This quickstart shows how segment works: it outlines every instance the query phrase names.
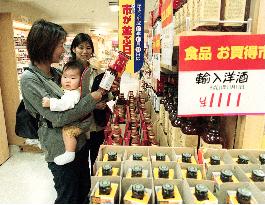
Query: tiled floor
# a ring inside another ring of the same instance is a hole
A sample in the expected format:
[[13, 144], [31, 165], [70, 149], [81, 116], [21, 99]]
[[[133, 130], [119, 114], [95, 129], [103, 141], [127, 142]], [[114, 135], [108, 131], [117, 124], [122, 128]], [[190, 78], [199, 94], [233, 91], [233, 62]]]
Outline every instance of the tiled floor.
[[[53, 204], [56, 197], [56, 192], [53, 186], [53, 182], [52, 175], [47, 166], [47, 164], [44, 159], [44, 154], [36, 153], [32, 153], [20, 152], [18, 146], [10, 146], [10, 158], [2, 165], [0, 165], [0, 204], [21, 204], [19, 203], [28, 204]], [[129, 74], [125, 74], [122, 78], [121, 83], [121, 92], [124, 92], [126, 98], [128, 91], [133, 90], [135, 95], [138, 89], [139, 85], [138, 79], [130, 76]]]
[[10, 157], [4, 164], [0, 166], [0, 204], [11, 204], [15, 203], [32, 204], [50, 204], [54, 203], [56, 196], [56, 192], [53, 186], [53, 179], [51, 174], [44, 159], [44, 154], [36, 153], [32, 153], [20, 152], [18, 147], [13, 145], [14, 146], [10, 146]]

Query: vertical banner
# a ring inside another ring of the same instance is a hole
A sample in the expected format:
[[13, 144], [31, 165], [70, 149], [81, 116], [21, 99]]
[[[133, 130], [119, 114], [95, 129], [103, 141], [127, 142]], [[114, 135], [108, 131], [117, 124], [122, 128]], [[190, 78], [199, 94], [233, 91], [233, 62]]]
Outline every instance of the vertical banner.
[[130, 73], [134, 73], [138, 71], [142, 68], [144, 59], [144, 18], [145, 4], [145, 0], [119, 0], [119, 50], [122, 51], [131, 57], [126, 67], [126, 71]]
[[162, 21], [162, 32], [161, 51], [161, 63], [167, 65], [172, 65], [173, 44], [174, 42], [174, 31], [173, 12], [173, 1], [171, 0], [163, 0], [162, 7], [161, 17]]

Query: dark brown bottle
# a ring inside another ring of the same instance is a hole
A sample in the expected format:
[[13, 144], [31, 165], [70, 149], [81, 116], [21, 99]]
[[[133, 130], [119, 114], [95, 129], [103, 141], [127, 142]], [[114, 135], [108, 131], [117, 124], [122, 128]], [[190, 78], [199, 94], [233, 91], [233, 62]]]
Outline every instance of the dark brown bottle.
[[196, 167], [190, 166], [187, 168], [186, 178], [192, 178], [197, 179], [197, 175], [198, 169]]
[[144, 169], [140, 166], [136, 165], [132, 168], [132, 175], [130, 176], [135, 177], [142, 177], [142, 169]]
[[218, 117], [211, 117], [206, 128], [204, 130], [200, 136], [204, 141], [205, 142], [209, 144], [222, 144], [223, 142], [223, 140], [220, 133], [221, 133], [220, 128], [220, 118]]
[[191, 163], [191, 160], [192, 154], [188, 153], [182, 153], [182, 162], [187, 163]]
[[105, 176], [111, 176], [112, 174], [112, 166], [110, 164], [106, 164], [102, 166], [102, 175]]
[[252, 174], [251, 177], [254, 182], [264, 182], [265, 173], [261, 170], [252, 170]]
[[225, 169], [221, 171], [220, 178], [222, 182], [233, 182], [232, 178], [233, 174], [231, 170]]
[[249, 158], [247, 156], [243, 155], [238, 155], [238, 162], [237, 160], [238, 164], [248, 164], [249, 160]]
[[175, 198], [174, 197], [174, 186], [171, 184], [165, 183], [167, 184], [163, 184], [162, 187], [162, 193], [163, 199]]
[[166, 155], [163, 153], [159, 152], [157, 153], [156, 154], [156, 161], [165, 161], [166, 159]]
[[251, 203], [251, 199], [252, 195], [251, 191], [246, 188], [238, 188], [236, 194], [237, 201], [241, 204], [249, 204]]
[[111, 151], [109, 152], [108, 153], [108, 161], [117, 161], [117, 152]]
[[265, 164], [265, 154], [260, 154], [259, 156], [259, 160], [261, 164], [261, 165]]
[[142, 160], [143, 154], [139, 153], [134, 153], [133, 156], [133, 160]]
[[220, 165], [220, 157], [216, 155], [212, 155], [210, 158], [210, 164], [213, 165]]
[[164, 165], [160, 166], [159, 167], [159, 171], [158, 172], [159, 178], [169, 178], [169, 168], [166, 166], [162, 166]]
[[134, 198], [142, 200], [144, 197], [144, 187], [145, 189], [144, 185], [140, 184], [133, 184], [132, 187], [132, 198]]
[[107, 180], [102, 180], [104, 181], [100, 181], [99, 184], [99, 194], [102, 195], [109, 195], [111, 191], [111, 182]]
[[195, 195], [198, 201], [208, 200], [208, 187], [203, 184], [197, 184], [195, 187]]
[[198, 129], [197, 118], [193, 118], [195, 117], [191, 118], [186, 118], [185, 122], [182, 123], [181, 130], [184, 134], [191, 135], [198, 135], [199, 131]]

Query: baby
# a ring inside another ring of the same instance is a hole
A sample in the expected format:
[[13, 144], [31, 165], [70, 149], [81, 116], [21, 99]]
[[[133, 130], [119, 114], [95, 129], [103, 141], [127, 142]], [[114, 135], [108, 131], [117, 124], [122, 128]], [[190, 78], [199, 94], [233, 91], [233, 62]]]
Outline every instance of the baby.
[[[51, 111], [63, 111], [71, 109], [79, 102], [80, 98], [80, 87], [79, 89], [80, 84], [81, 76], [84, 69], [81, 63], [75, 61], [67, 62], [63, 68], [63, 72], [61, 80], [62, 87], [64, 90], [64, 95], [60, 98], [62, 99], [44, 97], [42, 101], [42, 107], [49, 107]], [[75, 158], [75, 151], [77, 142], [76, 137], [78, 137], [80, 133], [80, 128], [73, 126], [65, 126], [62, 131], [63, 139], [65, 147], [65, 153], [54, 158], [54, 162], [58, 165], [63, 165], [73, 161]]]

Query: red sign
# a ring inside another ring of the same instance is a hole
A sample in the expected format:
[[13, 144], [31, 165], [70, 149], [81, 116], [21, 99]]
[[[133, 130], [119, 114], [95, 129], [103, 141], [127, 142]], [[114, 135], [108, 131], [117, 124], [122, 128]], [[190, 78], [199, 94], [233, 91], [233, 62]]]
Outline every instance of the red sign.
[[226, 35], [222, 36], [180, 36], [180, 64], [179, 71], [193, 71], [216, 70], [254, 70], [265, 69], [265, 35]]

